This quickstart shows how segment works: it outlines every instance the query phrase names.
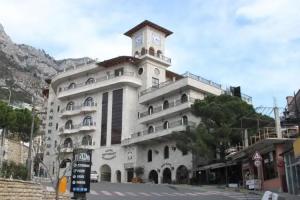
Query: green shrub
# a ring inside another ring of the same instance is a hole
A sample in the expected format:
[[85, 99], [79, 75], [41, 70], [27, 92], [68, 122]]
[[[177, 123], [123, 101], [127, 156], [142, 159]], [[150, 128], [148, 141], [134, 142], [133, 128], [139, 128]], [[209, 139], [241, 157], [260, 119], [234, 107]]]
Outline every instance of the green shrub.
[[27, 176], [27, 169], [25, 165], [23, 164], [16, 164], [15, 162], [11, 161], [3, 161], [2, 166], [1, 170], [0, 168], [0, 173], [1, 177], [7, 178], [11, 178], [16, 179], [26, 180]]

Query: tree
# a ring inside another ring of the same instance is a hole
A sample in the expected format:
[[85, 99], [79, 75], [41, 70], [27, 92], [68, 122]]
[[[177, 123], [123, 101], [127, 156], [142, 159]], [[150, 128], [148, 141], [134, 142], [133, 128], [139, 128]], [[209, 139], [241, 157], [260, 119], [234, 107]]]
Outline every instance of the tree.
[[[227, 95], [221, 95], [219, 96], [208, 96], [203, 100], [197, 100], [192, 106], [192, 113], [202, 119], [196, 129], [189, 128], [182, 133], [176, 134], [177, 147], [183, 151], [190, 151], [194, 155], [203, 157], [207, 160], [219, 159], [220, 160], [225, 160], [225, 151], [229, 146], [242, 145], [243, 137], [241, 127], [241, 120], [245, 118], [245, 117], [255, 119], [262, 119], [268, 122], [272, 122], [272, 118], [256, 113], [252, 105], [250, 105], [240, 99], [240, 98]], [[244, 121], [244, 126], [248, 126], [248, 128], [253, 128], [249, 131], [249, 135], [254, 134], [257, 128], [255, 123]]]

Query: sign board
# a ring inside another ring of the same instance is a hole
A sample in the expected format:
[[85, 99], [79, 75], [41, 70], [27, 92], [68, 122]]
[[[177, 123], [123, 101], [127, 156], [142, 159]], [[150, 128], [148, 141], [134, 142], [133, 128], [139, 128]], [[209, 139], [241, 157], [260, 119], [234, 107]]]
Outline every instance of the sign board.
[[91, 157], [92, 151], [88, 149], [75, 149], [73, 152], [73, 161], [72, 165], [71, 182], [71, 192], [78, 193], [85, 193], [90, 191], [90, 183], [91, 163]]
[[297, 138], [294, 142], [293, 144], [294, 154], [296, 158], [300, 157], [300, 138]]
[[255, 160], [253, 161], [257, 160], [261, 161], [262, 160], [262, 156], [260, 155], [258, 151], [256, 151], [252, 157], [252, 160]]
[[246, 185], [248, 186], [248, 189], [261, 189], [261, 181], [258, 179], [251, 179], [246, 181]]

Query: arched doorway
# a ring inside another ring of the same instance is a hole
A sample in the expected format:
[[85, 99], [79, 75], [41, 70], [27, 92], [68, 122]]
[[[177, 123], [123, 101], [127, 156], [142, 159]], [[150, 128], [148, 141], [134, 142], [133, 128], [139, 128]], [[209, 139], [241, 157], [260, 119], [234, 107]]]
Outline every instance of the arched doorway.
[[172, 179], [171, 178], [171, 170], [169, 168], [165, 168], [163, 171], [163, 181], [161, 182], [171, 184]]
[[116, 179], [117, 183], [120, 183], [121, 181], [121, 172], [122, 171], [118, 170], [116, 172]]
[[155, 170], [151, 170], [149, 174], [149, 181], [151, 182], [155, 182], [153, 183], [158, 184], [158, 174]]
[[110, 182], [111, 180], [111, 168], [107, 165], [102, 165], [100, 169], [101, 175], [101, 179], [99, 180], [104, 181]]
[[182, 165], [178, 167], [176, 173], [176, 182], [179, 184], [188, 184], [189, 180], [189, 176], [188, 169], [183, 165]]

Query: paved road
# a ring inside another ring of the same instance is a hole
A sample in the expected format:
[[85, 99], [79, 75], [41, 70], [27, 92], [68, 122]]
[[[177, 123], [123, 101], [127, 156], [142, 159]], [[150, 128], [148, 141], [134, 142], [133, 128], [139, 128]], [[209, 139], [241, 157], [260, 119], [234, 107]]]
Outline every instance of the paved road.
[[126, 200], [136, 200], [140, 199], [145, 200], [205, 200], [259, 200], [262, 198], [257, 195], [253, 194], [245, 194], [231, 191], [217, 190], [205, 190], [197, 189], [190, 187], [185, 187], [170, 185], [139, 184], [128, 184], [106, 183], [92, 183], [90, 192], [87, 196], [88, 200], [117, 200], [121, 199]]

